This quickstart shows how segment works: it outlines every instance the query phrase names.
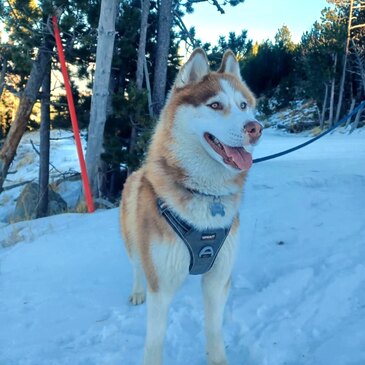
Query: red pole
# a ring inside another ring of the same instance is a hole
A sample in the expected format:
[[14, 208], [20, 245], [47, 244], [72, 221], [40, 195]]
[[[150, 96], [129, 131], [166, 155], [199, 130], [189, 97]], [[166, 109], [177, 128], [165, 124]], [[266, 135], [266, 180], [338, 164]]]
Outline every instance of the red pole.
[[52, 19], [56, 43], [64, 82], [70, 114], [74, 135], [81, 171], [82, 178], [86, 201], [89, 213], [95, 212], [94, 204], [91, 192], [88, 176], [84, 157], [80, 137], [80, 135], [76, 113], [69, 78], [64, 54], [59, 30], [56, 16], [53, 16]]

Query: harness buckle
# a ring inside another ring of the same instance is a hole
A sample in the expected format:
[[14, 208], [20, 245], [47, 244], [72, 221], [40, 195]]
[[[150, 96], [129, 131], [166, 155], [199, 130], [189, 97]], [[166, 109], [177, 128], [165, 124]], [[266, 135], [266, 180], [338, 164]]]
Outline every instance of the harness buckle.
[[209, 259], [210, 258], [214, 255], [214, 251], [212, 247], [213, 246], [206, 246], [202, 248], [199, 253], [199, 258]]

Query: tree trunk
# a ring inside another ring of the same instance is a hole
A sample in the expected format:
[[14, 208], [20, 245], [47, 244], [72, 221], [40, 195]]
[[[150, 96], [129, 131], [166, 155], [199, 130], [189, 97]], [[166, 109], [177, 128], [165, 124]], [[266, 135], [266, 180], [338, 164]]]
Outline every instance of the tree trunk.
[[362, 59], [360, 50], [359, 49], [356, 45], [353, 39], [352, 38], [352, 43], [355, 55], [357, 66], [359, 70], [359, 74], [361, 79], [362, 91], [365, 95], [365, 65]]
[[6, 84], [5, 79], [6, 74], [7, 70], [8, 60], [6, 54], [3, 58], [2, 62], [2, 66], [0, 76], [0, 99], [1, 101], [2, 94], [4, 90]]
[[159, 115], [160, 112], [164, 104], [166, 88], [167, 70], [167, 66], [170, 43], [170, 33], [172, 25], [172, 0], [161, 0], [160, 4], [159, 13], [158, 29], [157, 44], [156, 57], [154, 78], [153, 91], [153, 110], [155, 115]]
[[142, 89], [143, 81], [144, 68], [144, 64], [146, 48], [146, 38], [147, 34], [148, 20], [150, 5], [150, 0], [141, 0], [141, 18], [140, 33], [138, 51], [137, 67], [136, 76], [136, 85], [139, 91]]
[[20, 99], [16, 115], [0, 152], [0, 193], [3, 189], [3, 185], [9, 169], [9, 167], [14, 158], [19, 143], [24, 133], [32, 110], [37, 98], [47, 67], [51, 58], [51, 55], [54, 43], [48, 36], [46, 40], [40, 48], [36, 60], [34, 61], [30, 75], [24, 90]]
[[47, 215], [48, 207], [48, 196], [49, 174], [50, 146], [50, 103], [51, 81], [51, 60], [47, 66], [47, 68], [42, 85], [41, 117], [40, 134], [40, 156], [39, 179], [39, 185], [38, 204], [36, 214], [37, 218], [44, 217]]
[[330, 102], [329, 115], [329, 120], [328, 118], [329, 123], [329, 127], [332, 127], [333, 123], [334, 108], [334, 104], [335, 86], [335, 78], [333, 78], [331, 84]]
[[335, 121], [336, 124], [339, 120], [342, 107], [342, 103], [344, 90], [345, 81], [347, 68], [347, 63], [349, 51], [349, 46], [351, 34], [352, 17], [353, 9], [353, 0], [350, 0], [350, 5], [348, 23], [348, 30], [345, 47], [345, 52], [344, 57], [342, 74], [340, 84], [339, 90], [339, 94], [337, 106]]
[[329, 84], [325, 83], [325, 94], [323, 103], [322, 107], [322, 111], [320, 119], [320, 128], [323, 129], [324, 127], [324, 123], [326, 110], [327, 106], [328, 94], [328, 85]]
[[360, 118], [362, 113], [364, 109], [364, 107], [363, 107], [359, 109], [356, 115], [355, 120], [353, 123], [351, 127], [350, 133], [351, 133], [357, 128], [360, 121]]
[[98, 28], [98, 38], [96, 56], [96, 66], [91, 105], [90, 120], [88, 135], [86, 161], [91, 188], [94, 198], [98, 198], [101, 194], [98, 183], [101, 179], [100, 175], [102, 170], [100, 168], [103, 143], [104, 130], [106, 121], [107, 109], [107, 104], [109, 92], [109, 85], [112, 59], [114, 46], [115, 30], [115, 22], [119, 0], [102, 0]]
[[[356, 100], [353, 96], [352, 99], [350, 109], [348, 113], [349, 114], [351, 114], [355, 106]], [[347, 128], [351, 123], [352, 117], [350, 117], [349, 119], [348, 117], [346, 124], [345, 123], [345, 128]]]
[[333, 77], [331, 83], [330, 105], [329, 116], [329, 127], [332, 127], [333, 123], [334, 107], [335, 86], [335, 75], [337, 64], [337, 54], [334, 54], [333, 74]]
[[153, 114], [152, 98], [151, 95], [152, 95], [151, 90], [150, 80], [149, 75], [147, 61], [146, 56], [144, 59], [144, 72], [146, 85], [148, 102], [148, 104], [149, 114], [152, 118]]
[[[142, 91], [144, 70], [145, 55], [146, 47], [146, 41], [148, 22], [148, 18], [150, 6], [150, 0], [141, 0], [141, 17], [140, 34], [138, 50], [137, 66], [136, 75], [136, 86], [139, 91]], [[129, 153], [133, 154], [137, 140], [137, 126], [133, 122], [131, 133], [129, 147]], [[128, 175], [133, 171], [128, 167]]]

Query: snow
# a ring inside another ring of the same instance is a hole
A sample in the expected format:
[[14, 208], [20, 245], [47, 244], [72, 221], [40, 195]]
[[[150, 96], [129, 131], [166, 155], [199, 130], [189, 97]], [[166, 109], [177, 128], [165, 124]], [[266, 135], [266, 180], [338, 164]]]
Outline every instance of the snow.
[[[252, 166], [241, 211], [241, 240], [233, 275], [232, 288], [225, 312], [224, 329], [228, 357], [231, 365], [365, 365], [365, 193], [365, 131], [356, 131], [349, 136], [342, 131], [329, 135], [297, 152]], [[32, 221], [0, 226], [0, 365], [131, 365], [141, 363], [145, 329], [146, 306], [131, 307], [127, 301], [131, 286], [131, 271], [119, 231], [118, 208], [89, 214], [66, 214]], [[165, 365], [206, 365], [204, 346], [203, 313], [199, 277], [190, 276], [172, 302], [165, 346]], [[254, 156], [259, 157], [291, 147], [308, 140], [306, 135], [291, 135], [268, 129]], [[73, 160], [74, 152], [60, 146], [56, 154], [59, 161]]]
[[[38, 181], [39, 167], [39, 158], [32, 145], [32, 141], [37, 150], [39, 151], [39, 145], [40, 141], [38, 132], [29, 132], [24, 135], [17, 150], [16, 156], [9, 170], [9, 173], [4, 185], [5, 190], [0, 196], [0, 227], [2, 222], [7, 222], [11, 221], [11, 216], [15, 206], [17, 198], [25, 186], [14, 187], [8, 190], [7, 189], [18, 183], [29, 181]], [[50, 184], [61, 178], [60, 172], [67, 175], [71, 175], [76, 172], [80, 171], [78, 158], [72, 131], [61, 130], [51, 130], [50, 155], [50, 163], [52, 164], [50, 170]], [[73, 208], [76, 204], [78, 196], [81, 191], [81, 182], [71, 182], [67, 181], [60, 184], [57, 188], [69, 207]], [[85, 133], [82, 133], [82, 142], [85, 151], [86, 142]]]
[[[315, 101], [299, 100], [291, 102], [290, 101], [290, 105], [271, 115], [267, 118], [263, 117], [266, 124], [272, 127], [280, 129], [284, 129], [288, 131], [295, 132], [312, 129], [314, 127], [319, 125], [318, 116], [319, 118], [319, 113], [317, 105]], [[277, 109], [277, 105], [278, 101], [274, 96], [269, 101], [269, 106], [271, 110]]]

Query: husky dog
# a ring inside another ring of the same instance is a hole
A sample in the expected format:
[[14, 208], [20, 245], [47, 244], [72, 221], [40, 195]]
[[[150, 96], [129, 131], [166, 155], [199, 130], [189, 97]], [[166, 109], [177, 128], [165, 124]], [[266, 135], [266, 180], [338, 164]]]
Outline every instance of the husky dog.
[[[124, 186], [121, 208], [121, 224], [126, 247], [133, 266], [134, 281], [130, 302], [135, 306], [145, 301], [144, 276], [147, 282], [147, 328], [143, 365], [161, 365], [168, 310], [174, 294], [189, 273], [201, 273], [205, 313], [205, 327], [208, 365], [227, 365], [222, 329], [223, 312], [229, 289], [239, 223], [239, 206], [247, 173], [252, 164], [252, 147], [260, 138], [263, 127], [254, 119], [255, 98], [241, 78], [239, 65], [232, 51], [225, 52], [218, 72], [210, 71], [206, 54], [202, 49], [196, 49], [178, 74], [156, 128], [143, 166], [137, 171], [130, 175]], [[209, 241], [220, 235], [221, 239], [215, 247]], [[188, 244], [184, 234], [193, 240]]]

